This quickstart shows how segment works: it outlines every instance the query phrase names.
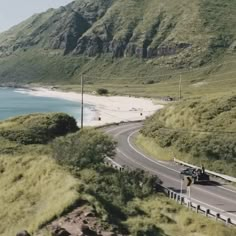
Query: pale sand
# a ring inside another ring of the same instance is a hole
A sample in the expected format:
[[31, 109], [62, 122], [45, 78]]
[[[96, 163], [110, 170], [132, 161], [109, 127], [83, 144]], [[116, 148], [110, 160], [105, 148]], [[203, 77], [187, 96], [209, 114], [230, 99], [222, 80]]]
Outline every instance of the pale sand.
[[[140, 98], [117, 96], [99, 96], [84, 94], [84, 104], [94, 105], [94, 109], [87, 110], [85, 109], [86, 120], [83, 125], [90, 126], [97, 126], [114, 123], [133, 121], [143, 120], [147, 117], [151, 115], [164, 106], [160, 105], [153, 104], [153, 100], [144, 98]], [[27, 93], [34, 96], [47, 97], [58, 98], [77, 102], [81, 102], [81, 94], [73, 92], [65, 92], [43, 88], [33, 88], [32, 90], [28, 90]], [[99, 118], [101, 119], [99, 122]]]

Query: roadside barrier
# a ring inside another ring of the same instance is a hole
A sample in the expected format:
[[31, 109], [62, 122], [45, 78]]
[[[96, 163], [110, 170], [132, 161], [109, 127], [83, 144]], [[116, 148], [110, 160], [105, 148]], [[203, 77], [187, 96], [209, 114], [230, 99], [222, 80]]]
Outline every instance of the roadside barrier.
[[[196, 213], [201, 214], [205, 216], [210, 218], [214, 218], [216, 221], [220, 221], [225, 222], [226, 225], [232, 226], [236, 226], [236, 219], [233, 219], [227, 215], [227, 211], [226, 213], [221, 213], [214, 210], [209, 207], [206, 207], [191, 200], [186, 196], [178, 193], [170, 189], [158, 184], [162, 190], [162, 191], [166, 196], [180, 204], [196, 212]], [[112, 159], [106, 156], [105, 160], [105, 164], [121, 171], [125, 170], [125, 167], [119, 164]], [[187, 165], [195, 168], [197, 168], [196, 167], [192, 165]], [[179, 161], [182, 163], [184, 162]]]
[[194, 211], [207, 217], [213, 218], [217, 221], [220, 221], [225, 222], [226, 225], [236, 226], [236, 219], [233, 219], [225, 213], [220, 213], [208, 207], [206, 207], [192, 201], [187, 197], [173, 191], [167, 188], [161, 187], [165, 189], [165, 191], [164, 191], [169, 198], [173, 200], [174, 200], [180, 204], [185, 206]]

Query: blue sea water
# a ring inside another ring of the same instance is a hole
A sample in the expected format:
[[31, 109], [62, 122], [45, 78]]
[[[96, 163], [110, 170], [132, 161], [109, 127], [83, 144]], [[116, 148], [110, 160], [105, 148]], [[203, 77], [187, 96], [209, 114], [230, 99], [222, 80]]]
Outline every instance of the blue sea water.
[[[19, 89], [9, 88], [0, 88], [0, 121], [15, 116], [33, 113], [52, 112], [64, 112], [74, 117], [78, 121], [80, 120], [81, 108], [80, 103], [61, 99], [45, 97], [41, 97], [30, 95], [26, 93], [21, 93]], [[92, 107], [85, 105], [84, 120], [87, 121], [91, 118], [91, 113]]]

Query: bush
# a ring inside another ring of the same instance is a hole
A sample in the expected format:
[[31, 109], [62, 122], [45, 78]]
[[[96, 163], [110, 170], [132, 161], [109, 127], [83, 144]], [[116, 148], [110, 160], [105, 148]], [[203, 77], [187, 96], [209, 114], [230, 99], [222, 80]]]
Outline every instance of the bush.
[[53, 151], [53, 156], [60, 164], [65, 165], [69, 165], [78, 167], [83, 168], [88, 167], [99, 164], [103, 161], [106, 156], [112, 157], [115, 153], [115, 143], [110, 137], [106, 135], [101, 132], [94, 129], [84, 129], [74, 134], [71, 134], [65, 137], [58, 138], [54, 141], [52, 145]]
[[61, 113], [51, 113], [47, 114], [35, 114], [24, 116], [17, 117], [7, 121], [9, 125], [0, 129], [0, 135], [6, 139], [22, 144], [45, 144], [52, 140], [56, 137], [64, 135], [68, 133], [75, 132], [78, 130], [75, 119], [67, 114]]
[[148, 84], [154, 84], [156, 82], [153, 80], [149, 80], [145, 83]]
[[104, 88], [100, 88], [96, 90], [97, 94], [102, 95], [107, 95], [108, 94], [108, 90]]

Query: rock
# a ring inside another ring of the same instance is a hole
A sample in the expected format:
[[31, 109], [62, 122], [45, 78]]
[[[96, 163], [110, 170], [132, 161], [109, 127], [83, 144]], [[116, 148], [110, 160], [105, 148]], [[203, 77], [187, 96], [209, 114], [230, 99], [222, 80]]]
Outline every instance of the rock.
[[16, 234], [16, 236], [32, 236], [25, 230], [22, 231]]
[[97, 233], [89, 228], [89, 226], [82, 224], [80, 228], [81, 232], [85, 235], [92, 236], [97, 236]]
[[67, 231], [65, 231], [67, 230], [59, 226], [54, 226], [56, 227], [52, 228], [52, 232], [51, 232], [53, 236], [70, 236], [71, 234]]
[[95, 217], [95, 214], [92, 212], [85, 212], [84, 215], [86, 217]]
[[87, 220], [83, 220], [84, 225], [85, 224], [88, 224], [88, 221]]

